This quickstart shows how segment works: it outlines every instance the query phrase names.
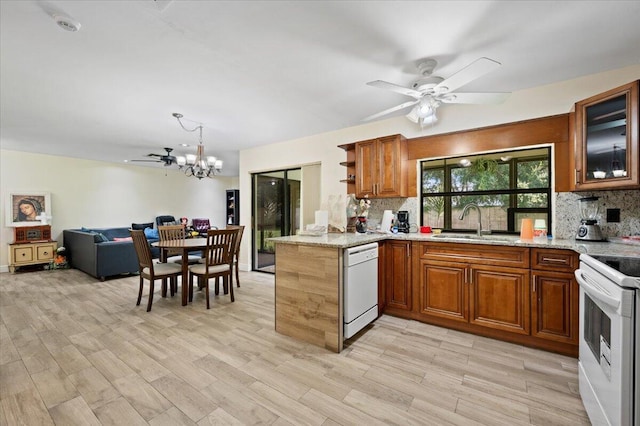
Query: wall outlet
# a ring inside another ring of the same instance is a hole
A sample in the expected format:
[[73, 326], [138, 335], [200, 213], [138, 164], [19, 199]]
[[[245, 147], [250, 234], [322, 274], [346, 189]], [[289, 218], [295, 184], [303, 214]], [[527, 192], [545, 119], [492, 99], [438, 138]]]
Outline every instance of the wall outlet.
[[611, 223], [619, 223], [620, 221], [620, 211], [619, 207], [614, 209], [607, 209], [606, 212], [606, 222]]

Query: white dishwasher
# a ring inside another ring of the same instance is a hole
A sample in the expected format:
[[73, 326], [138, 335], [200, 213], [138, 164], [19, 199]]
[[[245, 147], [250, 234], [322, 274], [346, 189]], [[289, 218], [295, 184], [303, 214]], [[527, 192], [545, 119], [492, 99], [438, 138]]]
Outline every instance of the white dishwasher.
[[371, 243], [350, 248], [344, 250], [344, 273], [343, 277], [344, 313], [344, 339], [350, 338], [372, 321], [378, 317], [378, 243]]

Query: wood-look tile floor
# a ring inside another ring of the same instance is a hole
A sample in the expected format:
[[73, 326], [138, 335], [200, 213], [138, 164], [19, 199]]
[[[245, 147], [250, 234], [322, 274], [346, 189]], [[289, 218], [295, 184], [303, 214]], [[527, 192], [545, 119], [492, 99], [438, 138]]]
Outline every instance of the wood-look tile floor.
[[274, 332], [274, 277], [268, 274], [241, 272], [241, 288], [237, 289], [235, 304], [223, 295], [212, 298], [212, 308], [207, 312], [202, 293], [196, 293], [193, 304], [182, 308], [179, 297], [161, 298], [157, 292], [151, 313], [145, 312], [146, 291], [141, 306], [136, 307], [138, 277], [127, 277], [100, 282], [75, 269], [0, 275], [0, 425], [209, 425], [213, 424], [334, 425], [396, 424], [403, 425], [568, 425], [590, 424], [578, 394], [576, 359], [384, 315], [348, 343], [341, 355], [294, 340]]

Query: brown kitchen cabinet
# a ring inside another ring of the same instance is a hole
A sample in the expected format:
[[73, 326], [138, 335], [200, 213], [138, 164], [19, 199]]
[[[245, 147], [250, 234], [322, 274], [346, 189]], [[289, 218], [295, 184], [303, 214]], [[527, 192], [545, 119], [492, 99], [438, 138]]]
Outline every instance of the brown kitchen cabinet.
[[358, 199], [367, 196], [371, 198], [406, 197], [408, 189], [408, 182], [406, 162], [407, 158], [407, 141], [402, 135], [393, 135], [355, 143], [355, 192]]
[[531, 252], [532, 275], [531, 282], [531, 318], [532, 326], [531, 335], [538, 338], [574, 345], [578, 345], [579, 295], [579, 286], [572, 271], [578, 268], [579, 259], [577, 254], [571, 250], [539, 249], [533, 248]]
[[638, 80], [575, 103], [574, 139], [575, 143], [575, 173], [573, 190], [577, 191], [640, 188], [639, 120], [638, 95]]
[[[504, 247], [499, 248], [496, 257], [492, 259], [491, 251], [488, 247], [467, 245], [455, 246], [447, 243], [443, 246], [430, 244], [422, 249], [420, 291], [420, 314], [426, 317], [451, 320], [477, 326], [521, 334], [529, 334], [529, 294], [528, 289], [529, 269], [493, 266], [486, 263], [516, 263], [526, 266], [524, 248], [512, 248], [506, 251]], [[470, 263], [443, 260], [448, 258], [454, 260], [468, 259]], [[484, 264], [472, 262], [481, 257], [485, 259]]]
[[468, 298], [469, 293], [466, 282], [468, 268], [466, 264], [447, 262], [427, 261], [420, 259], [420, 294], [419, 313], [426, 317], [432, 317], [464, 322], [469, 322]]
[[385, 242], [384, 249], [384, 279], [386, 292], [385, 297], [386, 307], [410, 311], [412, 307], [411, 281], [412, 277], [411, 263], [411, 242], [405, 241], [400, 241], [390, 240]]
[[578, 255], [571, 250], [441, 242], [412, 242], [388, 240], [384, 244], [384, 286], [386, 290], [383, 312], [392, 315], [573, 356], [578, 354], [578, 303], [579, 288], [572, 274], [579, 262]]

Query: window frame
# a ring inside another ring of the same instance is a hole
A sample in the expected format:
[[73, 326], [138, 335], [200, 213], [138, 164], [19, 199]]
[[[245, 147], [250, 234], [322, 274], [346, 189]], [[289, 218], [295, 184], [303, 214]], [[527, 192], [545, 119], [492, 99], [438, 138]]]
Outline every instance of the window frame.
[[[546, 214], [547, 229], [552, 229], [552, 188], [553, 184], [552, 151], [551, 146], [538, 146], [514, 150], [493, 152], [436, 159], [427, 159], [419, 161], [420, 169], [420, 224], [424, 226], [425, 218], [424, 206], [426, 197], [443, 197], [444, 204], [443, 213], [443, 223], [442, 230], [446, 232], [475, 232], [475, 229], [453, 228], [453, 210], [452, 197], [499, 195], [506, 195], [510, 198], [507, 206], [507, 230], [492, 230], [493, 233], [506, 234], [518, 234], [519, 230], [514, 218], [516, 214], [521, 213]], [[508, 156], [512, 158], [499, 164], [509, 164], [509, 189], [458, 191], [452, 191], [452, 170], [458, 168], [464, 168], [459, 161], [463, 159], [476, 159], [489, 156]], [[517, 188], [518, 164], [528, 162], [546, 160], [548, 181], [546, 187], [540, 188]], [[443, 170], [442, 192], [425, 192], [423, 184], [425, 170]], [[518, 196], [522, 194], [546, 194], [547, 200], [547, 207], [518, 207]], [[528, 152], [535, 151], [545, 149], [546, 154], [530, 156], [524, 155]], [[428, 168], [428, 163], [438, 161], [444, 164]]]

